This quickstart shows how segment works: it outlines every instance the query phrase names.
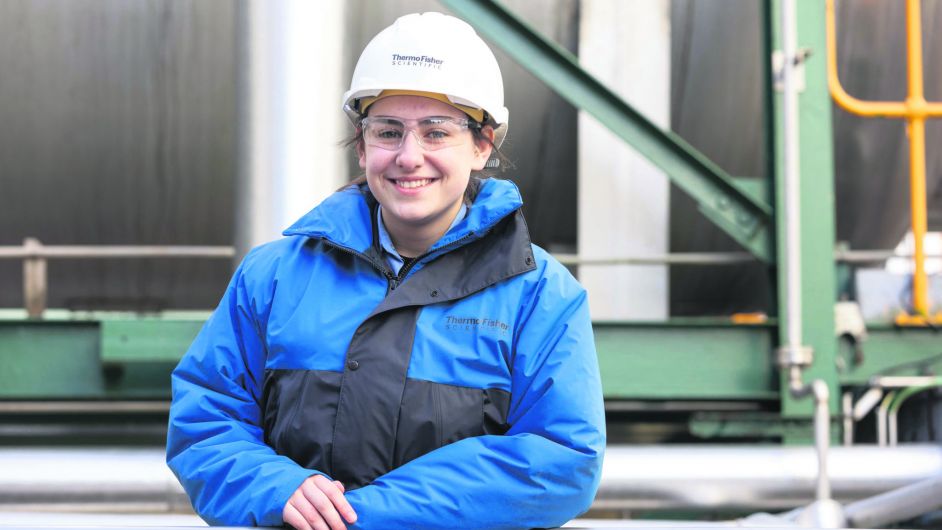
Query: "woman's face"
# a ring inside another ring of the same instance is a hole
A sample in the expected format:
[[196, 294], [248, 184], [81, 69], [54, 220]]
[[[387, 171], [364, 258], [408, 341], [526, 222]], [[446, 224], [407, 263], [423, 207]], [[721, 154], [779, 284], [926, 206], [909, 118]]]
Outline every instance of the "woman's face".
[[[435, 150], [426, 150], [418, 141], [419, 132], [405, 134], [400, 147], [395, 150], [385, 149], [362, 142], [357, 147], [360, 167], [365, 170], [369, 189], [383, 207], [383, 217], [388, 229], [440, 229], [442, 233], [449, 227], [459, 209], [472, 171], [482, 169], [490, 155], [491, 146], [484, 142], [475, 142], [471, 130], [460, 131], [458, 143]], [[369, 118], [383, 117], [394, 118], [414, 124], [413, 120], [420, 120], [431, 117], [468, 118], [463, 112], [440, 101], [418, 96], [391, 96], [379, 100], [369, 107]], [[493, 135], [493, 131], [487, 126], [484, 134]]]

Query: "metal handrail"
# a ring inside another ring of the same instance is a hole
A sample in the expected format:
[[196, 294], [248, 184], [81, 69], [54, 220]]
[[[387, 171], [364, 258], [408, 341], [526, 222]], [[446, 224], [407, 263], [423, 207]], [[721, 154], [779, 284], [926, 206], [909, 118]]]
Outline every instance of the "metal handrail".
[[22, 246], [0, 246], [0, 259], [75, 259], [98, 258], [231, 258], [235, 256], [235, 248], [231, 246], [181, 246], [177, 245], [161, 246], [88, 245], [61, 245], [36, 247], [24, 245]]
[[24, 304], [30, 318], [41, 318], [47, 304], [47, 292], [48, 282], [46, 262], [51, 259], [180, 258], [223, 258], [230, 259], [236, 256], [235, 248], [231, 246], [192, 246], [158, 245], [152, 246], [130, 245], [57, 245], [45, 246], [37, 238], [26, 238], [21, 246], [0, 246], [0, 259], [18, 259], [23, 261], [23, 282]]
[[[23, 288], [26, 310], [30, 318], [40, 318], [45, 310], [47, 285], [46, 261], [54, 259], [112, 259], [145, 258], [234, 258], [237, 252], [233, 246], [130, 245], [44, 245], [37, 239], [28, 237], [21, 246], [0, 246], [0, 260], [7, 259], [22, 260], [24, 269]], [[593, 257], [559, 253], [552, 255], [564, 265], [588, 265], [603, 266], [626, 265], [733, 265], [760, 262], [753, 254], [746, 252], [685, 252], [637, 256], [611, 256]], [[850, 250], [840, 249], [835, 251], [834, 258], [836, 262], [853, 263], [880, 261], [895, 257], [912, 257], [907, 254], [899, 254], [892, 250]], [[924, 257], [942, 258], [942, 255], [928, 255]]]

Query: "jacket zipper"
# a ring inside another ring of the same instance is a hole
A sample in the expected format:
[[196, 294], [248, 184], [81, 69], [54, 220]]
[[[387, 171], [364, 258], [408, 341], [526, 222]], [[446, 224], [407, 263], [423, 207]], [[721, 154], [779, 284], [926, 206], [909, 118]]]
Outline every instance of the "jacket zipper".
[[[472, 239], [478, 235], [473, 232], [471, 232], [449, 244], [433, 251], [424, 253], [418, 257], [407, 266], [400, 269], [399, 274], [390, 280], [391, 290], [395, 290], [402, 282], [415, 265], [432, 254], [442, 254], [460, 246], [467, 240]], [[489, 231], [485, 231], [481, 235], [482, 238]]]
[[[391, 291], [396, 289], [404, 280], [413, 267], [422, 260], [433, 254], [439, 254], [447, 252], [464, 244], [467, 240], [475, 238], [478, 234], [471, 232], [449, 244], [433, 251], [422, 254], [407, 266], [401, 268], [398, 274], [393, 274], [389, 268], [384, 266], [365, 254], [343, 246], [334, 243], [326, 239], [321, 239], [327, 245], [348, 254], [356, 256], [365, 260], [385, 276], [387, 280], [387, 295]], [[490, 230], [486, 230], [480, 234], [480, 238], [487, 234]]]
[[383, 266], [368, 255], [334, 243], [326, 239], [320, 239], [327, 245], [340, 251], [363, 259], [372, 265], [376, 269], [383, 274], [387, 280], [387, 284], [395, 280], [395, 276], [389, 268]]

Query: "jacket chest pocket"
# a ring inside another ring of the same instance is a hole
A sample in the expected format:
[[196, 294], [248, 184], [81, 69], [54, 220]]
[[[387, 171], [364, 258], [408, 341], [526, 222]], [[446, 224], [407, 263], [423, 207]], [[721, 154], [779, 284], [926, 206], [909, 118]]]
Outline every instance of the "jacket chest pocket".
[[506, 423], [510, 397], [508, 392], [497, 389], [485, 389], [457, 386], [414, 379], [407, 379], [400, 408], [394, 456], [394, 467], [398, 467], [422, 455], [445, 445], [470, 437], [488, 434], [503, 434], [510, 428]]

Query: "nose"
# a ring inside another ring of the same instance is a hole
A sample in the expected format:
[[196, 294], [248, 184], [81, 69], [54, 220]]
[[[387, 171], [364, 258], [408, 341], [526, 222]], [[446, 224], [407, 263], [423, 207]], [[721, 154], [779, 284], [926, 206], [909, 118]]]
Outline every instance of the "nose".
[[409, 169], [421, 166], [424, 159], [424, 149], [420, 143], [419, 139], [414, 130], [410, 130], [403, 136], [396, 161], [400, 167]]

